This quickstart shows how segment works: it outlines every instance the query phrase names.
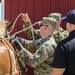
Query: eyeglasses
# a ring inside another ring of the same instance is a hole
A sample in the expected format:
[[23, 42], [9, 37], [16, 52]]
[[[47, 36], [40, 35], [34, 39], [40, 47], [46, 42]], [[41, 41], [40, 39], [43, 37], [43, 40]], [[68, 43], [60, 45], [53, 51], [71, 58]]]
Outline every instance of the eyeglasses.
[[45, 25], [41, 24], [40, 27], [43, 26], [47, 26], [49, 25]]

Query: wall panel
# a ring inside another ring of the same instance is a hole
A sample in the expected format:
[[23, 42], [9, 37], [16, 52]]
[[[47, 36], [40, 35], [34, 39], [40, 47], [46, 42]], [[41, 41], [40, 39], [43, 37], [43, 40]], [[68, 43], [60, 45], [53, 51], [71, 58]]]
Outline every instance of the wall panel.
[[33, 23], [34, 17], [33, 19], [34, 13], [33, 15], [34, 9], [34, 0], [27, 0], [27, 6], [26, 10], [27, 8], [26, 14], [27, 12], [30, 18], [32, 23]]
[[59, 12], [59, 0], [51, 0], [51, 5], [50, 6], [52, 14], [54, 12]]
[[[65, 3], [64, 0], [59, 0], [59, 5], [60, 3], [59, 7], [59, 11], [62, 15], [62, 17], [66, 15], [68, 11], [68, 0], [65, 0]], [[62, 23], [61, 25], [65, 30], [66, 28], [66, 27], [64, 23]]]
[[[26, 0], [18, 0], [19, 1], [18, 10], [18, 14], [19, 12], [18, 16], [19, 15], [23, 13], [25, 14], [26, 13], [26, 9], [27, 5], [26, 6], [27, 2]], [[19, 21], [18, 26], [18, 30], [22, 30], [23, 28], [23, 23], [25, 22], [22, 21], [22, 17], [19, 17], [18, 23]], [[24, 38], [24, 37], [27, 38], [26, 34], [24, 33], [26, 32], [22, 32], [18, 35], [21, 36]], [[22, 5], [21, 6], [21, 4], [22, 4]]]
[[48, 16], [50, 14], [51, 10], [51, 7], [50, 9], [51, 6], [50, 7], [51, 2], [51, 0], [43, 0], [42, 3], [42, 16]]
[[34, 0], [34, 13], [33, 11], [34, 15], [34, 22], [41, 20], [42, 16], [41, 17], [42, 13], [41, 15], [42, 9], [42, 0]]
[[74, 9], [75, 11], [75, 0], [68, 0], [68, 4], [69, 8], [68, 6], [68, 11], [73, 10]]
[[[10, 8], [11, 12], [11, 15], [10, 20], [14, 19], [18, 16], [19, 12], [18, 13], [18, 8], [19, 2], [18, 4], [19, 0], [12, 0], [10, 1], [11, 3], [11, 10]], [[19, 29], [18, 24], [18, 20], [17, 22], [12, 33], [16, 33], [14, 32], [18, 31], [18, 27]]]
[[59, 0], [60, 4], [59, 2], [60, 6], [59, 4], [59, 11], [62, 15], [63, 17], [66, 13], [67, 15], [68, 9], [68, 0], [65, 0], [65, 3], [64, 0]]
[[10, 21], [11, 12], [10, 8], [11, 10], [11, 5], [10, 7], [11, 3], [10, 0], [5, 0], [5, 20]]

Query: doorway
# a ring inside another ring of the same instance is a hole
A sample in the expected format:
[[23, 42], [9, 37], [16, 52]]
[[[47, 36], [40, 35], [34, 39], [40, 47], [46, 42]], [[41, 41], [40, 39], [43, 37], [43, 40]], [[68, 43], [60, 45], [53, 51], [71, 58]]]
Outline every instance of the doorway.
[[0, 3], [0, 20], [4, 20], [4, 0], [1, 0]]

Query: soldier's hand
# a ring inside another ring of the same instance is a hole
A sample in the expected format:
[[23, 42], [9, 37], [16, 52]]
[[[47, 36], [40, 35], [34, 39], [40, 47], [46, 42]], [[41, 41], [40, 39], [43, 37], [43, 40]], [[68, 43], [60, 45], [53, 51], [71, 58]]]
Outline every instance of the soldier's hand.
[[27, 13], [22, 15], [22, 20], [25, 22], [30, 22], [30, 19]]
[[16, 39], [12, 41], [13, 46], [20, 52], [21, 51], [23, 46], [22, 47], [21, 43]]
[[16, 39], [15, 38], [15, 36], [13, 36], [9, 38], [9, 42], [12, 43], [12, 40]]

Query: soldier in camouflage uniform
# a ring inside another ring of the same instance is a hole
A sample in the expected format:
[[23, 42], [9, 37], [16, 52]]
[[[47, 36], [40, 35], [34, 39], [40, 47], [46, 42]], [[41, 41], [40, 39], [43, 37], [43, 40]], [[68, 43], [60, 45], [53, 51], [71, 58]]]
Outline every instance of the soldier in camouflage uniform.
[[66, 38], [66, 36], [67, 38], [69, 34], [67, 30], [65, 30], [60, 26], [61, 24], [61, 14], [59, 13], [52, 13], [48, 15], [50, 16], [48, 17], [51, 17], [57, 20], [57, 25], [56, 29], [53, 34], [53, 36], [56, 42], [57, 43]]
[[[50, 75], [51, 73], [51, 69], [52, 69], [50, 65], [51, 65], [53, 59], [54, 49], [55, 49], [57, 44], [56, 43], [52, 35], [54, 30], [55, 30], [56, 23], [57, 23], [55, 19], [46, 17], [43, 17], [42, 21], [40, 22], [43, 24], [40, 24], [40, 34], [42, 38], [38, 40], [36, 40], [36, 45], [35, 43], [36, 47], [35, 45], [36, 51], [33, 55], [31, 52], [30, 52], [20, 44], [19, 47], [20, 45], [21, 49], [16, 46], [16, 48], [20, 50], [21, 59], [25, 61], [25, 63], [26, 63], [30, 66], [34, 68], [34, 75]], [[23, 39], [21, 38], [22, 39], [18, 38], [20, 39], [17, 38], [19, 41], [20, 42], [23, 44], [23, 43], [26, 44], [25, 40], [26, 42], [26, 40]], [[14, 41], [13, 43], [15, 44]]]
[[[53, 18], [57, 20], [57, 25], [56, 29], [53, 34], [54, 38], [57, 43], [59, 42], [68, 36], [68, 32], [61, 27], [60, 28], [61, 20], [61, 14], [59, 13], [53, 13], [49, 14], [48, 18], [49, 17]], [[30, 23], [28, 15], [27, 14], [22, 16], [23, 18], [22, 19], [25, 23], [23, 26], [24, 29], [30, 26]], [[39, 29], [36, 29], [32, 28], [33, 30], [34, 35], [35, 39], [41, 38]], [[31, 28], [25, 31], [25, 33], [26, 33], [28, 37], [32, 38], [32, 35]]]

